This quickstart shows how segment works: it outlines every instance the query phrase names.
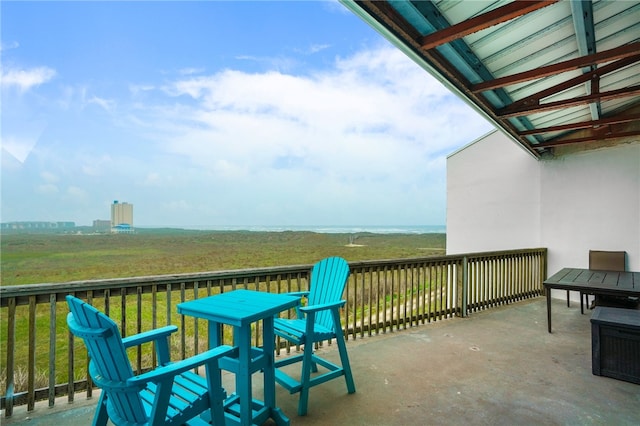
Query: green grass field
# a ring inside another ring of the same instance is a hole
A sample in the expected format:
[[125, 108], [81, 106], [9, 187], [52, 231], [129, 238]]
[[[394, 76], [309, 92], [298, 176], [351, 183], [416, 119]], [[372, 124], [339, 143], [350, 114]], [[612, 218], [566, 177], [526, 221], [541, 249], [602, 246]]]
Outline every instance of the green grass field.
[[13, 285], [43, 283], [61, 283], [70, 281], [198, 272], [314, 263], [327, 256], [340, 256], [350, 261], [419, 257], [445, 254], [445, 234], [333, 234], [294, 231], [274, 232], [159, 230], [143, 230], [133, 235], [70, 235], [48, 234], [17, 234], [3, 235], [1, 241], [1, 271], [2, 285]]

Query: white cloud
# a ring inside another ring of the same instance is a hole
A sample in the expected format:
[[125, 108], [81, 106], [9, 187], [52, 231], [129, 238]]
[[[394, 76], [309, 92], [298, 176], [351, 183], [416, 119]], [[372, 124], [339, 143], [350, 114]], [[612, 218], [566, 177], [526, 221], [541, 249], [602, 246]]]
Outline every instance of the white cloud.
[[[478, 128], [486, 126], [485, 122], [443, 87], [394, 48], [362, 53], [352, 58], [339, 61], [337, 70], [308, 77], [276, 73], [249, 74], [236, 71], [225, 71], [214, 75], [176, 81], [168, 90], [177, 99], [185, 95], [199, 102], [194, 106], [183, 105], [188, 111], [181, 110], [178, 117], [175, 108], [165, 110], [163, 121], [181, 125], [165, 141], [170, 152], [188, 157], [194, 162], [227, 176], [240, 176], [287, 163], [292, 168], [330, 170], [345, 178], [355, 171], [371, 176], [401, 178], [398, 173], [410, 167], [418, 170], [434, 162], [432, 156], [441, 156], [478, 136]], [[465, 129], [460, 129], [458, 125], [461, 116], [467, 117]]]
[[161, 186], [162, 182], [162, 180], [160, 174], [156, 172], [150, 172], [152, 173], [148, 173], [143, 183], [143, 185], [150, 186]]
[[84, 175], [89, 176], [98, 177], [103, 176], [108, 173], [108, 170], [115, 166], [114, 162], [110, 155], [105, 154], [100, 156], [91, 156], [83, 155], [76, 159], [80, 165], [80, 169]]
[[237, 55], [235, 59], [244, 61], [253, 62], [264, 67], [266, 69], [274, 69], [283, 72], [294, 69], [299, 63], [299, 61], [289, 56], [261, 56], [241, 55]]
[[150, 84], [130, 84], [129, 87], [129, 91], [135, 96], [139, 94], [155, 90], [155, 86]]
[[42, 193], [40, 194], [50, 195], [58, 193], [59, 190], [57, 186], [53, 184], [42, 184], [37, 187], [37, 192]]
[[60, 180], [59, 176], [51, 172], [47, 171], [42, 171], [40, 174], [41, 178], [48, 183], [52, 184], [58, 182]]
[[86, 102], [87, 105], [95, 104], [107, 111], [111, 111], [115, 106], [115, 101], [102, 98], [99, 97], [94, 95], [87, 99]]
[[75, 201], [80, 200], [86, 199], [88, 195], [87, 191], [77, 186], [69, 186], [66, 191], [66, 194], [69, 198], [70, 199]]
[[189, 68], [185, 68], [178, 70], [179, 74], [184, 75], [188, 75], [199, 74], [203, 72], [204, 72], [204, 68], [197, 68], [191, 67]]
[[0, 51], [5, 51], [18, 48], [19, 47], [19, 43], [17, 41], [9, 42], [2, 41], [1, 43], [0, 41]]
[[22, 92], [27, 91], [34, 87], [36, 87], [49, 81], [55, 77], [56, 71], [47, 67], [36, 67], [38, 68], [26, 69], [19, 69], [11, 68], [7, 69], [3, 68], [1, 79], [3, 88], [6, 87], [16, 87]]
[[294, 49], [295, 52], [307, 55], [318, 53], [331, 47], [331, 45], [327, 44], [314, 44], [309, 46], [305, 49]]

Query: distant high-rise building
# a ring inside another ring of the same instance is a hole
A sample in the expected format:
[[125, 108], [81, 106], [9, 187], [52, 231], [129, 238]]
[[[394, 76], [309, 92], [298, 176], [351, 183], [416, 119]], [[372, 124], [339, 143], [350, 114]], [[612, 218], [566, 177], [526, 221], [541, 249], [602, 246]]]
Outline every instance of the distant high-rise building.
[[0, 226], [2, 230], [70, 230], [76, 227], [75, 222], [67, 221], [50, 222], [40, 221], [22, 221], [20, 222], [12, 222], [2, 223]]
[[116, 199], [111, 206], [111, 227], [113, 232], [129, 232], [133, 230], [133, 205], [126, 202], [119, 203]]
[[100, 231], [104, 232], [108, 232], [110, 230], [111, 226], [111, 221], [109, 220], [102, 220], [98, 219], [93, 221], [93, 230], [97, 232], [101, 232]]

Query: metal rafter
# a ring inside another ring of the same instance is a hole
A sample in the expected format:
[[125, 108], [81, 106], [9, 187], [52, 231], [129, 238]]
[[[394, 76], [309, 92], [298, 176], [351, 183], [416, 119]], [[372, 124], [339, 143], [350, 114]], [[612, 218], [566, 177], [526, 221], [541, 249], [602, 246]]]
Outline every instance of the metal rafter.
[[420, 42], [423, 49], [427, 50], [463, 37], [490, 27], [513, 19], [555, 3], [560, 0], [535, 0], [533, 1], [517, 1], [495, 9], [444, 29], [423, 37]]
[[[595, 32], [593, 18], [593, 9], [591, 1], [586, 0], [574, 1], [570, 2], [579, 54], [583, 56], [596, 53], [596, 49]], [[585, 83], [585, 88], [587, 93], [593, 93], [599, 91], [599, 79], [592, 79]], [[597, 120], [600, 116], [601, 110], [599, 102], [589, 104], [592, 120]], [[590, 74], [596, 70], [596, 66], [593, 65], [582, 69], [583, 74]]]
[[628, 66], [640, 61], [640, 54], [622, 59], [599, 68], [589, 74], [583, 74], [548, 88], [519, 100], [509, 106], [513, 108], [522, 107], [528, 105], [539, 105], [541, 100], [574, 87], [582, 83], [594, 80], [599, 80], [604, 76], [612, 72], [618, 71]]
[[520, 136], [549, 133], [561, 131], [581, 129], [596, 128], [606, 125], [629, 123], [631, 122], [640, 121], [640, 114], [631, 114], [622, 116], [618, 115], [613, 117], [596, 120], [566, 124], [541, 128], [520, 132]]
[[612, 132], [607, 128], [600, 132], [595, 131], [590, 133], [588, 136], [565, 139], [554, 140], [547, 142], [543, 142], [535, 146], [538, 149], [545, 149], [560, 146], [594, 141], [595, 139], [602, 140], [607, 140], [631, 137], [638, 136], [640, 133], [638, 130], [616, 132]]
[[526, 105], [517, 108], [507, 107], [496, 111], [497, 115], [502, 118], [506, 118], [522, 116], [558, 109], [587, 104], [596, 101], [603, 101], [640, 95], [640, 84], [626, 88], [604, 92], [599, 92], [564, 100], [535, 105]]
[[634, 42], [599, 53], [581, 57], [538, 68], [476, 84], [469, 87], [470, 91], [476, 93], [525, 82], [557, 74], [607, 62], [640, 54], [640, 42]]

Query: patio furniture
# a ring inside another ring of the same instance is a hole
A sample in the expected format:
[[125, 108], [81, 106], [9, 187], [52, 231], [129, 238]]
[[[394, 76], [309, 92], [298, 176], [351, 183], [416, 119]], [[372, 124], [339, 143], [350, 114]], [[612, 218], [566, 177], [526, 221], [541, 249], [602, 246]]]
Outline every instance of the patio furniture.
[[[626, 251], [595, 251], [593, 250], [589, 252], [589, 269], [612, 271], [626, 271]], [[602, 306], [622, 308], [635, 308], [638, 304], [638, 298], [636, 297], [604, 295], [595, 295], [594, 306]], [[585, 297], [588, 307], [588, 297], [586, 293]]]
[[[288, 295], [240, 289], [177, 304], [178, 313], [208, 320], [209, 345], [212, 349], [222, 343], [223, 324], [233, 326], [234, 345], [238, 348], [237, 356], [224, 358], [220, 362], [221, 368], [235, 373], [235, 391], [224, 403], [225, 417], [229, 424], [246, 426], [265, 423], [270, 417], [278, 425], [290, 425], [290, 420], [276, 405], [274, 359], [274, 318], [279, 312], [293, 308], [299, 305], [301, 297]], [[252, 375], [260, 370], [263, 374], [263, 402], [252, 397]], [[252, 346], [251, 341], [252, 324], [262, 320], [263, 340], [261, 348]]]
[[[626, 251], [612, 251], [590, 250], [588, 259], [589, 265], [589, 269], [595, 270], [618, 271], [626, 271]], [[589, 293], [580, 292], [580, 303], [581, 313], [584, 314], [584, 308], [586, 305], [589, 310]], [[570, 291], [567, 289], [567, 306], [569, 306], [569, 297]]]
[[[622, 251], [612, 251], [590, 250], [589, 253], [589, 269], [598, 270], [621, 271], [626, 271], [626, 252]], [[580, 292], [581, 313], [584, 313], [584, 305], [589, 309], [589, 293]]]
[[[276, 361], [276, 381], [291, 393], [300, 392], [298, 408], [298, 416], [306, 415], [310, 388], [344, 375], [348, 393], [354, 393], [356, 389], [352, 375], [340, 319], [340, 308], [346, 303], [342, 298], [349, 274], [349, 265], [343, 258], [331, 257], [322, 260], [314, 265], [311, 272], [309, 292], [289, 293], [306, 297], [307, 305], [297, 309], [297, 319], [276, 318], [274, 324], [275, 334], [295, 344], [304, 346], [303, 353], [287, 357]], [[314, 351], [314, 347], [317, 343], [335, 338], [339, 351], [341, 366], [320, 357]], [[300, 381], [283, 371], [282, 367], [301, 362]], [[318, 364], [328, 371], [312, 376], [312, 373], [318, 373]]]
[[636, 310], [597, 306], [591, 318], [592, 338], [592, 373], [596, 375], [605, 376], [640, 384], [640, 311]]
[[[198, 417], [202, 415], [212, 418], [216, 425], [224, 424], [223, 403], [226, 395], [221, 383], [221, 375], [218, 364], [220, 358], [234, 354], [235, 349], [229, 346], [221, 346], [185, 360], [171, 363], [169, 348], [169, 336], [178, 329], [173, 325], [128, 337], [122, 338], [115, 322], [89, 304], [69, 294], [66, 298], [70, 311], [66, 319], [69, 329], [74, 336], [83, 339], [90, 356], [89, 373], [92, 379], [102, 390], [93, 421], [93, 425], [106, 425], [108, 420], [117, 425], [133, 425], [198, 424], [209, 424]], [[159, 366], [135, 377], [125, 349], [148, 342], [154, 342], [157, 351]], [[207, 377], [200, 376], [192, 371], [204, 364]]]
[[551, 333], [551, 289], [557, 289], [583, 292], [596, 295], [625, 296], [637, 297], [640, 296], [640, 272], [621, 271], [606, 271], [575, 268], [564, 268], [547, 279], [543, 283], [545, 288], [547, 307], [547, 312], [548, 332]]

